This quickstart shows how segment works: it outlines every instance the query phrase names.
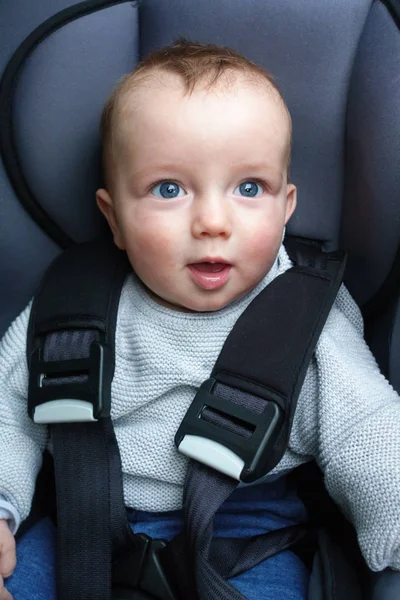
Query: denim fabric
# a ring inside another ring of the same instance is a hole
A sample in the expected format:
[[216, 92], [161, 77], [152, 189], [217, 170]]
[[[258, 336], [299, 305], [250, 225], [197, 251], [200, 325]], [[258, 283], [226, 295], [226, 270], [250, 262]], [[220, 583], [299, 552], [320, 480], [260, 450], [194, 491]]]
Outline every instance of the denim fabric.
[[[222, 537], [245, 537], [262, 533], [304, 520], [306, 516], [304, 507], [298, 498], [292, 493], [287, 492], [284, 481], [280, 479], [275, 483], [237, 489], [219, 511], [215, 518], [215, 535]], [[50, 519], [43, 519], [22, 536], [17, 545], [17, 566], [12, 576], [6, 580], [6, 587], [16, 600], [55, 600], [55, 529]], [[230, 581], [232, 585], [241, 592], [250, 600], [306, 600], [309, 573], [300, 559], [293, 552], [287, 551], [274, 556]], [[128, 509], [128, 516], [132, 529], [137, 533], [142, 532], [154, 538], [170, 539], [182, 529], [182, 511], [176, 511], [161, 513], [149, 513]]]

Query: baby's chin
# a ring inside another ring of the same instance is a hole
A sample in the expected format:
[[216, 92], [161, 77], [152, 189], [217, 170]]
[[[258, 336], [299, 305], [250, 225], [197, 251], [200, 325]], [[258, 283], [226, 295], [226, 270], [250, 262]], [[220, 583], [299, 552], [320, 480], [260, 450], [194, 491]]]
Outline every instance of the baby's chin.
[[234, 294], [230, 293], [220, 294], [222, 293], [205, 292], [204, 294], [200, 293], [199, 295], [193, 295], [189, 298], [176, 299], [175, 310], [181, 310], [179, 311], [198, 313], [215, 312], [223, 309], [247, 293], [247, 290]]
[[214, 312], [222, 309], [235, 300], [237, 298], [225, 297], [225, 298], [213, 293], [201, 294], [198, 295], [194, 294], [189, 297], [179, 297], [169, 298], [158, 295], [146, 286], [146, 290], [148, 294], [154, 301], [160, 305], [175, 311], [189, 313]]

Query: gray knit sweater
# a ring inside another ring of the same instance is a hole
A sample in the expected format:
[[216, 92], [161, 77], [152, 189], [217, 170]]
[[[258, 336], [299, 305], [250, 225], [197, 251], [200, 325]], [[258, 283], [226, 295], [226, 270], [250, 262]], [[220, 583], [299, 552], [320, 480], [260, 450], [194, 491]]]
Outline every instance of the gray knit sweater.
[[[388, 566], [400, 571], [400, 399], [381, 373], [364, 340], [361, 314], [346, 289], [342, 287], [321, 336], [300, 396], [287, 452], [270, 475], [281, 474], [314, 457], [325, 474], [325, 484], [330, 494], [356, 528], [361, 549], [369, 566], [376, 571]], [[253, 298], [273, 279], [292, 265], [282, 246], [277, 259], [268, 275], [250, 293], [218, 311], [210, 313], [191, 313], [177, 312], [156, 304], [146, 293], [141, 283], [134, 274], [128, 276], [123, 287], [117, 319], [115, 373], [112, 385], [112, 417], [122, 459], [125, 504], [146, 511], [165, 511], [181, 508], [183, 484], [188, 459], [174, 449], [174, 435], [199, 385], [208, 378], [224, 342], [234, 323]], [[12, 519], [14, 531], [30, 511], [36, 477], [41, 465], [43, 449], [47, 446], [52, 451], [46, 426], [33, 424], [27, 414], [27, 391], [26, 336], [31, 304], [10, 326], [0, 345], [0, 517]]]

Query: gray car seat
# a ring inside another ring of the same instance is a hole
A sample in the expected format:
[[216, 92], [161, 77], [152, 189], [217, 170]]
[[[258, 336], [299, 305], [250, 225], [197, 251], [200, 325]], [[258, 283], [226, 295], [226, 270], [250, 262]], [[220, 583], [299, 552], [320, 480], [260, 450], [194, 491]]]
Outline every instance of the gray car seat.
[[[0, 232], [1, 255], [0, 266], [0, 334], [31, 298], [47, 265], [68, 245], [93, 238], [106, 227], [95, 206], [94, 194], [100, 182], [99, 139], [98, 125], [102, 104], [120, 76], [132, 69], [139, 57], [182, 36], [202, 42], [229, 45], [274, 73], [293, 117], [294, 133], [291, 175], [299, 190], [299, 206], [288, 227], [291, 234], [322, 241], [327, 250], [343, 247], [351, 251], [345, 283], [365, 313], [367, 338], [385, 374], [400, 393], [400, 372], [395, 368], [400, 358], [399, 248], [400, 230], [400, 32], [400, 6], [398, 1], [362, 0], [205, 0], [195, 3], [188, 0], [97, 1], [77, 2], [70, 0], [37, 1], [17, 0], [0, 4], [0, 71], [3, 75], [0, 92], [0, 205], [1, 209]], [[373, 600], [389, 600], [400, 597], [400, 574], [386, 572], [371, 577], [370, 596]], [[317, 557], [310, 585], [309, 600], [328, 598], [320, 583], [321, 564]]]

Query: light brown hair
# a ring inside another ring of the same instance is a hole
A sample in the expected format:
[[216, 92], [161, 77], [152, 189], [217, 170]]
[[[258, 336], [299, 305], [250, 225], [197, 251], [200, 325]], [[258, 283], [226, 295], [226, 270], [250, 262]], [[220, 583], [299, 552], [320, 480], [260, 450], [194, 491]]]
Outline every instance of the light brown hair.
[[121, 98], [138, 87], [146, 78], [157, 71], [163, 71], [179, 75], [183, 81], [185, 94], [191, 94], [200, 83], [205, 84], [206, 89], [210, 89], [220, 80], [222, 75], [236, 74], [249, 75], [249, 82], [266, 86], [268, 90], [274, 89], [288, 115], [289, 135], [287, 153], [287, 168], [289, 172], [292, 131], [290, 114], [283, 98], [271, 74], [260, 66], [228, 47], [211, 44], [204, 44], [180, 38], [173, 44], [162, 48], [150, 54], [140, 61], [132, 71], [121, 78], [103, 108], [100, 125], [100, 130], [102, 142], [102, 157], [104, 181], [107, 188], [112, 189], [113, 172], [115, 167], [114, 136], [116, 122], [120, 115]]

